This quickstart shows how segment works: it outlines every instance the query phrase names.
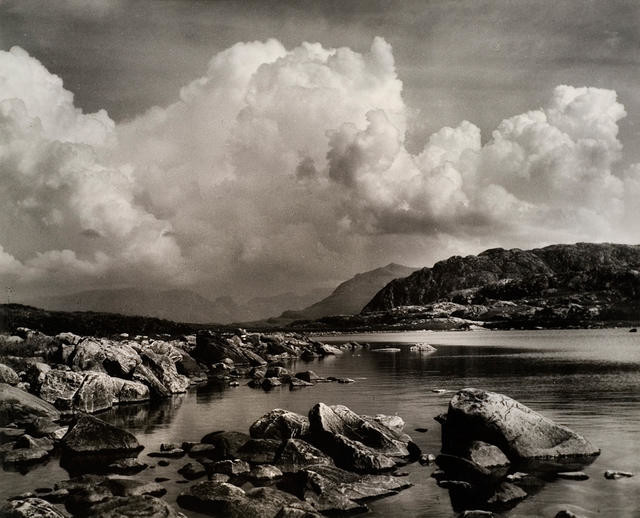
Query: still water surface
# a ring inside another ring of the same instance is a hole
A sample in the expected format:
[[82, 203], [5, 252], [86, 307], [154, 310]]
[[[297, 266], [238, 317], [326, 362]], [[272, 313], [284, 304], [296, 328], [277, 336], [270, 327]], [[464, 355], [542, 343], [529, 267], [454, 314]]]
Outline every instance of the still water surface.
[[[583, 470], [591, 477], [585, 482], [558, 480], [547, 483], [542, 489], [502, 516], [514, 517], [553, 517], [559, 509], [570, 509], [587, 517], [640, 517], [640, 333], [632, 334], [627, 329], [567, 330], [381, 333], [322, 337], [325, 342], [359, 341], [372, 343], [372, 348], [398, 344], [402, 352], [383, 354], [364, 349], [310, 362], [296, 361], [290, 367], [293, 371], [311, 369], [321, 376], [351, 377], [356, 384], [323, 383], [296, 391], [280, 388], [267, 392], [243, 386], [232, 388], [210, 383], [162, 404], [124, 407], [104, 413], [100, 417], [132, 431], [145, 447], [139, 458], [156, 465], [145, 454], [158, 449], [161, 442], [197, 441], [208, 432], [216, 430], [247, 431], [252, 422], [269, 410], [279, 407], [305, 414], [314, 403], [344, 404], [360, 414], [399, 414], [406, 422], [406, 430], [425, 453], [438, 453], [440, 446], [440, 426], [432, 418], [446, 410], [451, 394], [434, 393], [434, 389], [458, 390], [467, 386], [504, 393], [583, 434], [602, 449], [602, 455]], [[408, 479], [415, 486], [395, 496], [368, 503], [374, 516], [455, 517], [446, 489], [440, 489], [429, 475], [436, 468], [415, 463], [402, 469], [410, 473]], [[56, 458], [24, 475], [10, 472], [0, 472], [0, 497], [48, 486], [68, 477]], [[169, 478], [167, 500], [174, 503], [176, 495], [186, 486], [174, 483], [181, 478], [175, 471], [191, 459], [171, 460], [170, 466], [145, 470], [136, 477], [147, 480], [160, 476]], [[438, 350], [430, 354], [410, 353], [405, 344], [426, 341]], [[636, 477], [614, 481], [603, 479], [605, 469], [633, 471]], [[428, 427], [427, 433], [414, 432], [417, 427]]]

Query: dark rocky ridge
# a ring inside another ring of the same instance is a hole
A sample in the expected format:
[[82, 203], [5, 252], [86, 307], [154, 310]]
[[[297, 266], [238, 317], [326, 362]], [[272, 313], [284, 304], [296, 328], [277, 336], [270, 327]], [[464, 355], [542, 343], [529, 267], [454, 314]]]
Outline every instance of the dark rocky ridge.
[[392, 281], [374, 296], [362, 311], [362, 317], [372, 317], [375, 312], [392, 312], [402, 307], [428, 306], [446, 302], [455, 303], [448, 316], [480, 321], [515, 320], [534, 320], [613, 321], [636, 321], [640, 315], [640, 245], [578, 243], [574, 245], [554, 245], [534, 250], [506, 249], [491, 249], [474, 256], [455, 256], [437, 263], [431, 268], [424, 268], [407, 277]]

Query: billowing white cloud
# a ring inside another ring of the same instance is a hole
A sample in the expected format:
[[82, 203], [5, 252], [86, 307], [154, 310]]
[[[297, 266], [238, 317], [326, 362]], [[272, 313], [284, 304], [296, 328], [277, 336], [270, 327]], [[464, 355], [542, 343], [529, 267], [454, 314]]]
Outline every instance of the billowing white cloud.
[[405, 104], [390, 45], [377, 37], [366, 54], [307, 43], [288, 51], [277, 41], [240, 43], [212, 57], [206, 74], [183, 87], [177, 101], [116, 125], [104, 111], [87, 115], [73, 105], [73, 95], [33, 57], [17, 47], [0, 54], [0, 278], [23, 289], [59, 290], [102, 285], [189, 285], [214, 295], [226, 293], [280, 292], [329, 279], [336, 280], [392, 260], [420, 265], [455, 252], [475, 251], [490, 246], [525, 246], [557, 241], [596, 240], [637, 240], [640, 165], [617, 171], [623, 149], [618, 137], [618, 121], [627, 114], [612, 90], [558, 86], [546, 107], [504, 120], [483, 145], [479, 128], [468, 122], [433, 133], [419, 153], [411, 153], [406, 147], [408, 108]]

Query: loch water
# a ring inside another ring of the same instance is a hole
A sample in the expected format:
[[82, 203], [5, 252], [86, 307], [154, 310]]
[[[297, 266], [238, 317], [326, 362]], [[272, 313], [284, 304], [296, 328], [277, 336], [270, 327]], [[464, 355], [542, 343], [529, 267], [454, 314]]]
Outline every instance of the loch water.
[[[344, 404], [359, 414], [397, 414], [406, 421], [405, 429], [425, 453], [438, 453], [440, 446], [440, 425], [432, 418], [446, 411], [452, 392], [468, 386], [503, 393], [582, 434], [603, 451], [584, 471], [591, 477], [584, 482], [550, 478], [542, 487], [513, 509], [499, 515], [511, 517], [553, 517], [562, 508], [587, 517], [640, 517], [640, 333], [628, 333], [628, 329], [562, 330], [375, 333], [318, 337], [327, 343], [353, 341], [370, 343], [372, 347], [307, 362], [298, 360], [288, 367], [295, 371], [311, 369], [321, 376], [349, 377], [357, 381], [352, 384], [323, 383], [290, 392], [286, 385], [267, 392], [245, 386], [231, 387], [212, 382], [159, 404], [126, 406], [110, 410], [98, 416], [133, 432], [145, 447], [138, 457], [151, 464], [158, 464], [146, 455], [164, 442], [198, 441], [204, 434], [217, 430], [247, 431], [252, 422], [272, 408], [283, 408], [305, 414], [315, 403]], [[413, 486], [397, 495], [368, 503], [372, 517], [456, 517], [447, 490], [439, 488], [430, 476], [435, 467], [414, 463], [403, 468]], [[52, 487], [55, 482], [69, 477], [56, 458], [25, 473], [0, 471], [0, 497], [4, 498], [39, 487]], [[174, 504], [177, 494], [187, 486], [176, 482], [182, 478], [175, 471], [191, 460], [186, 457], [139, 473], [135, 478], [147, 480], [166, 476], [167, 500]], [[602, 474], [608, 469], [632, 471], [636, 477], [607, 481]], [[430, 354], [409, 352], [409, 343], [427, 342], [438, 349]], [[372, 349], [388, 346], [400, 347], [400, 353], [378, 353]], [[201, 516], [183, 510], [189, 517]], [[421, 434], [414, 428], [428, 428]]]

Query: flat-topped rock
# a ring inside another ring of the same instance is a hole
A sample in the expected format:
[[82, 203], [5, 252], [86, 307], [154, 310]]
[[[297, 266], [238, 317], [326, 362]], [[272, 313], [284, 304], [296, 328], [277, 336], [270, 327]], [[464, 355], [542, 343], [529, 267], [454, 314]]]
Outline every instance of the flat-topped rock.
[[64, 437], [61, 442], [65, 451], [74, 454], [107, 454], [130, 453], [138, 451], [142, 448], [135, 436], [128, 432], [107, 423], [95, 417], [87, 415], [80, 415], [75, 424]]

